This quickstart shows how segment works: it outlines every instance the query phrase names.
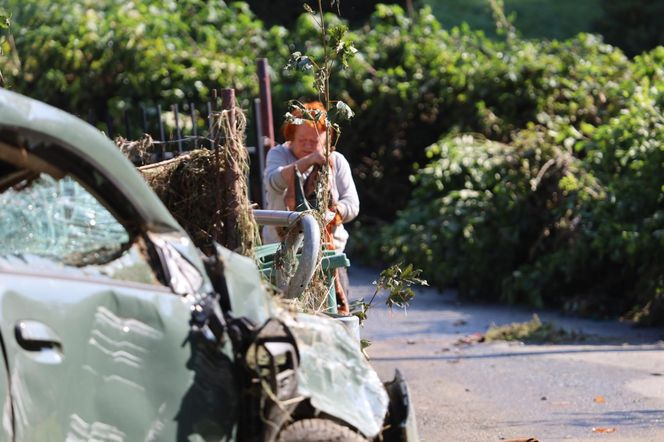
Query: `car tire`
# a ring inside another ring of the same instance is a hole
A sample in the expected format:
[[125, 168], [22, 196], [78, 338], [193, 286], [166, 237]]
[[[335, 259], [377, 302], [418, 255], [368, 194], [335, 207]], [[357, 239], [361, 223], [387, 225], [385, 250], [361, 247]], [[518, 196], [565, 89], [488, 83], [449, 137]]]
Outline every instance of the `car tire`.
[[280, 432], [277, 441], [280, 442], [367, 442], [367, 440], [359, 434], [349, 428], [328, 420], [320, 419], [307, 419], [298, 421], [290, 425]]

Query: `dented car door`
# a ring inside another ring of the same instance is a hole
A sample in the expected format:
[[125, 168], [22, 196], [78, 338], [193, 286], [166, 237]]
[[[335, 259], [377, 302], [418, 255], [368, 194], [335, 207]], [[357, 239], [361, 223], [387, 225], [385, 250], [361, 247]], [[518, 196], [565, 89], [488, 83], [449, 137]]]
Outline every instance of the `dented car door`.
[[[17, 440], [135, 440], [176, 439], [193, 435], [220, 440], [231, 438], [233, 413], [206, 419], [206, 411], [195, 417], [204, 388], [196, 382], [195, 365], [188, 340], [191, 299], [174, 293], [160, 281], [146, 253], [147, 246], [140, 238], [132, 239], [97, 200], [72, 179], [43, 176], [7, 190], [0, 195], [3, 216], [0, 222], [0, 325], [10, 374], [15, 432]], [[216, 365], [228, 382], [219, 395], [232, 408], [234, 400], [229, 359]]]

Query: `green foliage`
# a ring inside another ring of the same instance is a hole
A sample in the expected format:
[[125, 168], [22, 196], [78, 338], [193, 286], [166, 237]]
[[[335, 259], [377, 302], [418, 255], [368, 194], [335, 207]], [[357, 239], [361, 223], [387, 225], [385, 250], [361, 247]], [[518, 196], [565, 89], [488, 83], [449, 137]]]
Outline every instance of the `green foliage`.
[[236, 87], [240, 93], [246, 90], [253, 93], [257, 90], [254, 75], [255, 57], [268, 45], [261, 25], [243, 3], [208, 2], [201, 0], [127, 2], [116, 0], [70, 2], [63, 0], [9, 0], [9, 8], [14, 12], [16, 49], [22, 60], [22, 67], [6, 74], [8, 81], [18, 90], [72, 112], [86, 114], [90, 109], [100, 115], [110, 106], [112, 112], [117, 112], [133, 101], [157, 101], [163, 104], [207, 97], [211, 88]]
[[351, 313], [359, 318], [361, 325], [367, 318], [367, 312], [370, 309], [377, 294], [383, 291], [387, 291], [386, 305], [391, 309], [396, 306], [400, 308], [406, 309], [411, 301], [415, 296], [412, 286], [428, 286], [428, 282], [420, 277], [422, 270], [414, 268], [411, 263], [402, 268], [402, 264], [395, 264], [383, 270], [380, 274], [378, 280], [373, 283], [375, 287], [374, 293], [368, 303], [361, 299], [356, 300], [351, 304], [350, 309]]
[[[11, 17], [4, 9], [0, 8], [0, 56], [5, 55], [11, 51], [10, 41], [8, 37], [11, 24]], [[0, 71], [0, 87], [5, 87], [5, 81], [1, 68]]]
[[[569, 50], [556, 54], [539, 53], [548, 63], [548, 81], [558, 85], [537, 98], [535, 119], [523, 129], [514, 127], [501, 143], [470, 135], [447, 137], [427, 148], [428, 161], [412, 178], [415, 188], [405, 209], [400, 212], [395, 222], [370, 239], [358, 234], [367, 255], [374, 259], [407, 260], [424, 269], [424, 274], [439, 286], [457, 285], [463, 295], [542, 305], [563, 306], [573, 311], [597, 316], [627, 314], [645, 321], [662, 320], [664, 284], [664, 211], [664, 118], [662, 114], [662, 47], [629, 62], [616, 51], [581, 39], [567, 43]], [[504, 132], [493, 130], [493, 136], [500, 138]], [[499, 128], [505, 119], [496, 118]], [[567, 68], [557, 64], [566, 59]], [[582, 54], [587, 63], [575, 58]]]

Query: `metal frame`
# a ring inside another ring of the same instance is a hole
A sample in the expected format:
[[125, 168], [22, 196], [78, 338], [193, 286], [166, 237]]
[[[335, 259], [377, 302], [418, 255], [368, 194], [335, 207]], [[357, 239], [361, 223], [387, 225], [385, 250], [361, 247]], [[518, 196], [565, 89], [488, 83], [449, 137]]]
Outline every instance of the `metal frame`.
[[289, 227], [289, 234], [284, 241], [284, 247], [295, 254], [301, 246], [297, 269], [291, 279], [277, 270], [276, 279], [278, 287], [284, 291], [286, 298], [297, 298], [309, 283], [313, 276], [321, 247], [321, 237], [319, 224], [312, 214], [305, 212], [279, 211], [273, 210], [253, 210], [254, 218], [258, 224], [269, 226], [280, 226]]

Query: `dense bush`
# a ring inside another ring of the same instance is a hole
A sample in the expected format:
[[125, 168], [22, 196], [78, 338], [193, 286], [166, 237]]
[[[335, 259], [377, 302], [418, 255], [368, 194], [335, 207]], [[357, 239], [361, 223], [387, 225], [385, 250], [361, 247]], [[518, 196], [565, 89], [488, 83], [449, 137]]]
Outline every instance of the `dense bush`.
[[[564, 306], [572, 311], [599, 315], [628, 313], [644, 321], [664, 321], [664, 119], [661, 106], [663, 80], [661, 59], [663, 49], [659, 48], [623, 67], [629, 80], [614, 86], [626, 99], [618, 99], [603, 112], [578, 113], [537, 115], [540, 123], [512, 133], [507, 145], [472, 136], [448, 137], [428, 148], [429, 162], [413, 176], [415, 188], [410, 202], [393, 224], [382, 229], [379, 237], [368, 240], [358, 235], [366, 254], [376, 259], [406, 260], [424, 268], [426, 277], [440, 286], [457, 285], [463, 294], [540, 305]], [[595, 93], [608, 94], [614, 87], [606, 87]], [[597, 85], [602, 79], [594, 78], [588, 82]]]
[[22, 63], [14, 71], [4, 73], [11, 87], [59, 107], [87, 117], [90, 111], [101, 117], [109, 107], [113, 113], [134, 101], [169, 103], [207, 97], [211, 88], [233, 87], [255, 93], [257, 89], [254, 70], [256, 55], [266, 49], [265, 34], [260, 22], [254, 18], [245, 3], [234, 3], [228, 6], [222, 2], [208, 2], [203, 0], [126, 2], [117, 0], [71, 2], [64, 0], [8, 0], [7, 10], [11, 11], [16, 49]]

